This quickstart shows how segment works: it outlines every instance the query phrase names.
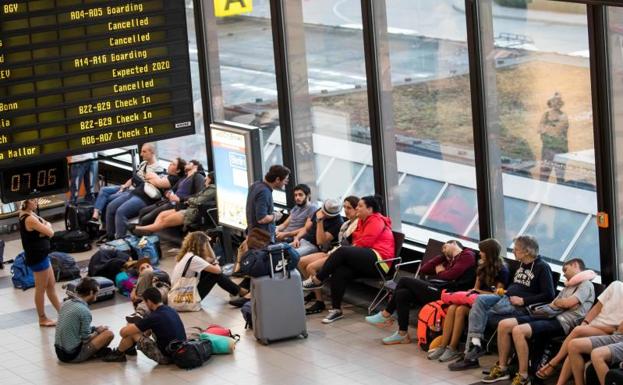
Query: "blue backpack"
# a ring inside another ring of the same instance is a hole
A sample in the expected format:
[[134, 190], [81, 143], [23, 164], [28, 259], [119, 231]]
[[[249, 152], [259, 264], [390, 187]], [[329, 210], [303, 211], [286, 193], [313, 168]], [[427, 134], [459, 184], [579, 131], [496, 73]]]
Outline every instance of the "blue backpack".
[[26, 290], [30, 288], [35, 286], [34, 277], [33, 271], [25, 264], [25, 255], [22, 251], [18, 256], [16, 256], [13, 263], [11, 267], [11, 277], [14, 287], [19, 289]]
[[71, 255], [62, 252], [54, 251], [49, 254], [49, 255], [54, 274], [57, 282], [65, 281], [69, 280], [73, 280], [81, 277], [80, 273], [80, 269], [77, 264], [75, 260]]
[[133, 236], [128, 236], [123, 239], [129, 244], [133, 251], [136, 255], [137, 259], [145, 258], [146, 257], [150, 259], [150, 264], [153, 266], [158, 266], [161, 254], [160, 243], [158, 235], [152, 235], [148, 236], [139, 237]]

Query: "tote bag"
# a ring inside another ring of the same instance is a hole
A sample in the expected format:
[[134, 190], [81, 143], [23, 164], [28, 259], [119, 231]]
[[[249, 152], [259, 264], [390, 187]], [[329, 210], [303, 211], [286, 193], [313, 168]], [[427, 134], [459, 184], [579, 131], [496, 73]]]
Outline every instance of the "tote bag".
[[201, 311], [201, 299], [197, 288], [198, 282], [197, 272], [191, 277], [185, 277], [189, 267], [193, 257], [195, 256], [191, 256], [186, 264], [181, 277], [175, 282], [168, 295], [168, 305], [179, 312], [196, 311]]

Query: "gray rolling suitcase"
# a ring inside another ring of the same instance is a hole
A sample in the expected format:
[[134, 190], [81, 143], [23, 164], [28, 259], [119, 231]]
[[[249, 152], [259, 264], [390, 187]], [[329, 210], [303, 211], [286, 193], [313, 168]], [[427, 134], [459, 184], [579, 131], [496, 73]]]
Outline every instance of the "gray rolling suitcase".
[[252, 300], [251, 298], [252, 320], [254, 335], [259, 342], [265, 345], [278, 340], [301, 337], [307, 338], [306, 319], [301, 281], [301, 277], [297, 270], [287, 271], [286, 266], [285, 254], [280, 245], [274, 245], [273, 251], [269, 249], [270, 266], [274, 266], [273, 261], [273, 254], [281, 256], [281, 263], [277, 266], [278, 272], [271, 270], [271, 275], [252, 279], [251, 284]]
[[[114, 298], [116, 290], [116, 288], [113, 281], [107, 278], [97, 276], [92, 278], [98, 282], [99, 288], [95, 302], [99, 302], [110, 299]], [[68, 297], [72, 294], [75, 294], [75, 290], [81, 279], [80, 277], [76, 279], [65, 283], [62, 287], [66, 289], [66, 293]]]

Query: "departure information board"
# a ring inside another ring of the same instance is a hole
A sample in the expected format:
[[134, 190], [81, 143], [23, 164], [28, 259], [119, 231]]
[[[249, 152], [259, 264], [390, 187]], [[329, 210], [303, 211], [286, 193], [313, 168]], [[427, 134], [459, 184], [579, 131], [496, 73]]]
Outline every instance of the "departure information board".
[[185, 0], [146, 0], [142, 1], [92, 0], [53, 0], [11, 1], [1, 0], [0, 11], [0, 169], [19, 163], [40, 162], [52, 158], [185, 135], [194, 133], [193, 108], [185, 4]]

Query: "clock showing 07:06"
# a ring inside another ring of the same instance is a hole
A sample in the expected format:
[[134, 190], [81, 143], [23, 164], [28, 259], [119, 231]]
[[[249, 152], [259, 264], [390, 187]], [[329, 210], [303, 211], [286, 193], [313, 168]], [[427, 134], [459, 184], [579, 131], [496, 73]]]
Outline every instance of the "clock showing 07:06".
[[0, 170], [0, 189], [2, 202], [6, 203], [55, 194], [64, 192], [68, 190], [68, 177], [67, 160], [63, 158], [57, 160], [20, 167], [15, 167], [8, 169]]

